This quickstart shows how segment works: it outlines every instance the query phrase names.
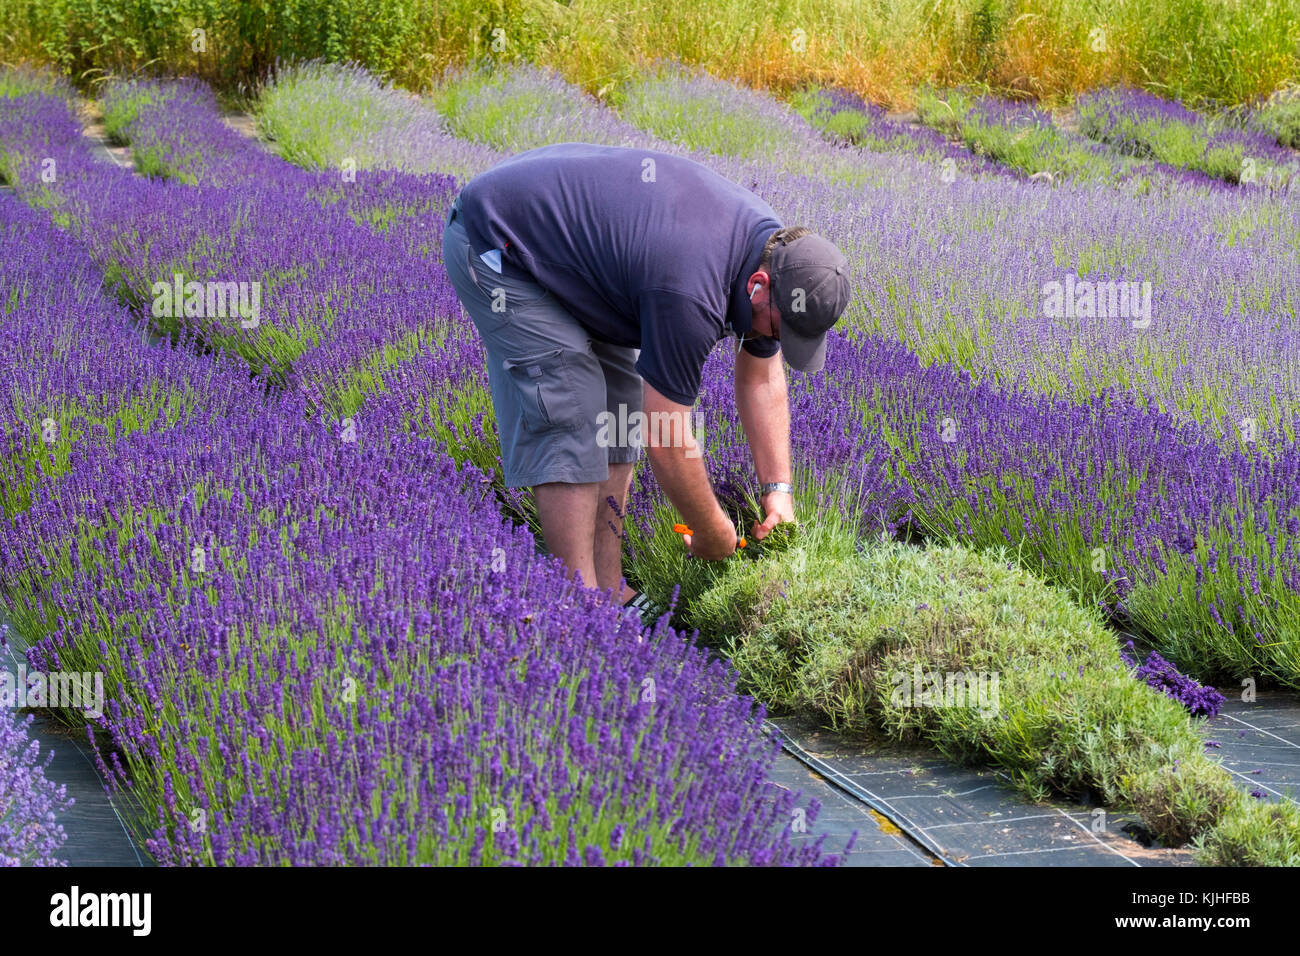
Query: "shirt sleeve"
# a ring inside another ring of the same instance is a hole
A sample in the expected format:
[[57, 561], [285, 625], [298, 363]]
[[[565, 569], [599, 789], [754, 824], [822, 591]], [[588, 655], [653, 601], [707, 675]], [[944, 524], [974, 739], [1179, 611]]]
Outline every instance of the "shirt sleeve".
[[722, 333], [722, 321], [706, 306], [692, 298], [668, 290], [647, 289], [638, 298], [641, 339], [641, 352], [635, 367], [643, 379], [668, 398], [682, 405], [693, 406], [698, 396], [704, 365]]

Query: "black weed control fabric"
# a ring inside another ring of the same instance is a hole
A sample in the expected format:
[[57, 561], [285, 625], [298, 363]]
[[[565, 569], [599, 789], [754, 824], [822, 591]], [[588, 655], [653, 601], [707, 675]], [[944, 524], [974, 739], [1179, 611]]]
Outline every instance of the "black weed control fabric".
[[[1147, 846], [1146, 834], [1136, 817], [1062, 800], [1033, 805], [1012, 789], [1003, 773], [957, 766], [925, 750], [867, 748], [819, 727], [816, 722], [798, 718], [783, 718], [769, 722], [782, 737], [788, 753], [824, 780], [823, 786], [840, 791], [841, 799], [861, 806], [857, 816], [843, 809], [823, 789], [815, 793], [825, 806], [838, 808], [819, 817], [809, 834], [827, 833], [832, 841], [856, 829], [860, 832], [848, 862], [858, 865], [894, 865], [910, 863], [902, 854], [903, 841], [929, 862], [957, 866], [1108, 866], [1125, 867], [1193, 865], [1191, 851]], [[882, 842], [877, 834], [897, 831], [897, 847]], [[812, 792], [801, 779], [799, 789]]]
[[[29, 731], [30, 738], [39, 743], [41, 760], [53, 751], [53, 757], [44, 774], [53, 783], [65, 786], [74, 803], [67, 811], [56, 818], [67, 834], [67, 840], [55, 856], [70, 866], [101, 866], [130, 867], [153, 866], [147, 852], [136, 846], [120, 817], [117, 805], [107, 794], [84, 731], [73, 731], [38, 709]], [[0, 649], [0, 666], [17, 675], [23, 662], [22, 651], [11, 645]]]

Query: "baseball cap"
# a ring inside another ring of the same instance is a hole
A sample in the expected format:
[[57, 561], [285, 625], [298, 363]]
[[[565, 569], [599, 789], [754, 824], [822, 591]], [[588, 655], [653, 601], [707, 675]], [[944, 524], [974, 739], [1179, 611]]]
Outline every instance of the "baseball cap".
[[848, 260], [834, 244], [817, 234], [810, 233], [790, 241], [780, 236], [772, 250], [770, 269], [772, 301], [779, 313], [780, 321], [779, 341], [785, 361], [796, 370], [812, 373], [819, 372], [825, 365], [826, 334], [846, 309], [851, 297], [851, 286]]

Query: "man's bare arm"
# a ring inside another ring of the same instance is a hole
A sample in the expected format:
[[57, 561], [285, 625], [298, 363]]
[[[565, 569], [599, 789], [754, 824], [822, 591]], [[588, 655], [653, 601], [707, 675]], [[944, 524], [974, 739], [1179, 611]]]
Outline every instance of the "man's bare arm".
[[[792, 482], [790, 455], [790, 424], [787, 382], [780, 352], [768, 358], [758, 358], [742, 349], [737, 353], [735, 368], [735, 396], [737, 408], [746, 437], [751, 449], [759, 482]], [[779, 492], [774, 492], [762, 498], [766, 519], [751, 530], [753, 537], [761, 540], [779, 521], [794, 521], [792, 496]]]
[[[643, 409], [647, 418], [646, 439], [647, 454], [656, 479], [693, 533], [690, 545], [692, 553], [704, 559], [717, 560], [735, 553], [737, 530], [719, 504], [713, 492], [702, 456], [694, 445], [690, 407], [674, 402], [645, 381], [643, 392]], [[682, 441], [674, 445], [672, 435], [681, 435]], [[667, 422], [668, 428], [654, 426]]]

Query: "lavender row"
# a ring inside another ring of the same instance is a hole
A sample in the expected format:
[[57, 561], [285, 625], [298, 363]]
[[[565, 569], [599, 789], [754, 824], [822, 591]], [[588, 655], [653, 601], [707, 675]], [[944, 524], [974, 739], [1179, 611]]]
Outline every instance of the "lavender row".
[[[454, 180], [440, 175], [416, 176], [378, 171], [359, 173], [355, 182], [341, 180], [337, 173], [305, 173], [277, 159], [249, 180], [230, 175], [228, 185], [187, 185], [143, 178], [93, 158], [66, 103], [51, 97], [29, 96], [0, 105], [4, 157], [20, 195], [32, 204], [52, 207], [54, 218], [82, 239], [117, 287], [118, 294], [144, 316], [155, 332], [174, 337], [184, 333], [243, 357], [250, 367], [282, 381], [295, 372], [326, 407], [351, 386], [353, 367], [385, 358], [385, 351], [411, 354], [433, 338], [455, 295], [437, 260], [438, 238]], [[145, 129], [159, 142], [159, 123], [190, 130], [195, 141], [221, 122], [214, 112], [188, 122], [182, 102], [158, 119], [133, 121], [123, 128]]]
[[[231, 131], [221, 120], [214, 96], [204, 84], [191, 81], [133, 81], [114, 86], [103, 105], [107, 117], [116, 117], [120, 137], [134, 147], [164, 156], [155, 164], [160, 175], [200, 184], [247, 188], [268, 184], [302, 199], [335, 206], [382, 240], [381, 266], [393, 273], [407, 273], [405, 283], [384, 278], [375, 284], [383, 289], [361, 300], [351, 312], [348, 322], [329, 342], [295, 357], [287, 377], [341, 416], [351, 415], [367, 392], [384, 387], [384, 377], [396, 364], [434, 348], [462, 325], [442, 320], [459, 315], [454, 293], [444, 271], [438, 266], [441, 230], [446, 203], [455, 183], [441, 174], [415, 175], [390, 170], [357, 170], [344, 163], [340, 170], [310, 174], [268, 153], [252, 141]], [[299, 251], [281, 241], [275, 248], [291, 254]], [[421, 287], [428, 301], [420, 302]]]
[[295, 164], [311, 170], [387, 168], [416, 173], [451, 173], [464, 181], [503, 159], [504, 154], [486, 145], [468, 142], [449, 133], [447, 120], [419, 97], [380, 81], [361, 67], [315, 61], [280, 68], [273, 84], [264, 89], [256, 105], [258, 128], [281, 156]]
[[835, 363], [844, 362], [839, 400], [850, 402], [889, 435], [895, 460], [910, 488], [913, 517], [928, 530], [981, 546], [1020, 545], [1022, 561], [1145, 628], [1161, 651], [1203, 677], [1265, 675], [1295, 686], [1300, 678], [1300, 450], [1293, 444], [1272, 460], [1225, 451], [1170, 416], [1143, 408], [1121, 393], [1105, 392], [1083, 405], [977, 384], [952, 367], [922, 367], [907, 350], [875, 341], [858, 348], [842, 345]]
[[104, 772], [131, 786], [158, 818], [143, 822], [152, 851], [164, 862], [835, 862], [816, 846], [789, 843], [792, 798], [763, 781], [775, 747], [763, 737], [747, 699], [734, 694], [734, 677], [670, 631], [642, 632], [623, 614], [565, 582], [556, 563], [537, 559], [532, 538], [500, 521], [483, 475], [458, 470], [429, 444], [358, 420], [337, 431], [311, 424], [300, 395], [266, 396], [251, 385], [257, 411], [132, 431], [108, 455], [74, 444], [65, 476], [37, 484], [31, 506], [6, 523], [1, 574], [33, 667], [106, 670], [111, 701], [101, 722], [125, 757], [103, 754]]
[[20, 719], [6, 706], [0, 704], [0, 867], [31, 865], [40, 866], [64, 865], [57, 855], [66, 840], [66, 833], [56, 817], [71, 806], [73, 801], [66, 797], [66, 789], [51, 782], [45, 775], [51, 753], [41, 762], [38, 742], [27, 737], [32, 718]]
[[[953, 361], [983, 379], [1083, 402], [1109, 386], [1124, 388], [1139, 400], [1199, 424], [1226, 446], [1268, 451], [1300, 434], [1300, 380], [1288, 371], [1300, 354], [1300, 340], [1290, 319], [1300, 269], [1282, 237], [1299, 228], [1298, 210], [1259, 191], [1244, 193], [1217, 185], [1191, 191], [1171, 176], [1160, 190], [1116, 189], [1099, 182], [1062, 184], [1054, 188], [1000, 177], [945, 176], [942, 168], [902, 155], [847, 154], [824, 143], [814, 130], [790, 128], [788, 108], [717, 80], [669, 75], [641, 84], [638, 110], [623, 115], [571, 96], [524, 127], [529, 130], [561, 125], [596, 143], [625, 139], [628, 116], [646, 117], [661, 134], [676, 131], [681, 145], [740, 150], [750, 160], [698, 151], [689, 154], [764, 197], [788, 223], [806, 223], [840, 245], [855, 268], [856, 289], [844, 321], [850, 326], [900, 339], [927, 361]], [[514, 116], [523, 106], [544, 110], [558, 97], [529, 95], [530, 83], [549, 93], [558, 81], [516, 69], [492, 86], [496, 98], [464, 97], [466, 114], [451, 118], [457, 129], [508, 150], [540, 144], [495, 121], [503, 112]], [[767, 127], [779, 129], [787, 145], [768, 144]], [[359, 85], [347, 93], [364, 100], [368, 91]]]
[[36, 669], [104, 670], [110, 699], [102, 723], [125, 758], [104, 753], [102, 771], [132, 788], [157, 814], [146, 844], [162, 863], [271, 864], [466, 862], [817, 862], [820, 849], [789, 844], [794, 798], [763, 781], [773, 750], [728, 670], [670, 631], [642, 632], [630, 616], [568, 582], [557, 562], [537, 557], [531, 535], [502, 521], [480, 473], [458, 469], [432, 444], [361, 423], [355, 434], [335, 434], [308, 423], [302, 402], [293, 395], [248, 419], [134, 433], [118, 445], [114, 460], [82, 459], [9, 526], [2, 574], [14, 583], [13, 618], [25, 636], [45, 635], [28, 655]]
[[797, 94], [791, 104], [795, 109], [832, 141], [860, 146], [875, 151], [912, 153], [939, 165], [950, 164], [954, 177], [958, 171], [966, 175], [1015, 175], [1014, 170], [967, 150], [959, 140], [950, 139], [934, 127], [910, 124], [890, 118], [882, 107], [864, 100], [852, 91], [836, 87], [828, 89], [808, 89]]
[[[47, 214], [26, 207], [10, 194], [0, 196], [0, 268], [4, 294], [0, 304], [0, 374], [8, 384], [0, 408], [0, 518], [18, 514], [85, 455], [110, 460], [117, 442], [140, 429], [165, 430], [178, 422], [254, 413], [258, 398], [249, 387], [248, 376], [232, 362], [196, 356], [189, 348], [151, 348], [129, 312], [104, 294], [102, 277], [79, 242], [52, 226]], [[56, 818], [71, 805], [61, 788], [45, 778], [37, 743], [26, 736], [28, 724], [7, 711], [17, 698], [0, 703], [0, 865], [55, 865], [66, 834]], [[9, 594], [15, 581], [0, 573], [0, 593]], [[0, 550], [8, 552], [16, 542], [0, 532]]]
[[1081, 132], [1093, 139], [1111, 145], [1129, 155], [1147, 157], [1243, 187], [1283, 193], [1291, 191], [1300, 172], [1300, 158], [1267, 133], [1238, 128], [1191, 111], [1184, 106], [1139, 90], [1122, 88], [1096, 91], [1077, 98], [1075, 105]]
[[[818, 506], [851, 516], [861, 533], [896, 533], [905, 525], [982, 546], [1023, 545], [1022, 560], [1109, 614], [1124, 617], [1146, 630], [1164, 652], [1203, 677], [1265, 676], [1294, 686], [1300, 678], [1296, 623], [1300, 618], [1300, 456], [1294, 448], [1273, 463], [1221, 451], [1192, 428], [1110, 392], [1083, 406], [978, 384], [952, 366], [924, 366], [903, 346], [876, 338], [856, 342], [834, 333], [828, 364], [821, 377], [791, 375], [792, 452], [801, 487], [820, 489]], [[368, 399], [362, 414], [454, 447], [460, 457], [493, 468], [498, 454], [484, 374], [471, 333], [464, 333], [453, 351], [425, 356], [404, 367], [391, 392]], [[707, 363], [699, 404], [711, 477], [723, 499], [737, 501], [756, 480], [733, 399], [729, 356], [721, 348]], [[637, 572], [637, 543], [650, 541], [676, 518], [651, 477], [642, 473], [628, 503], [632, 572]], [[478, 410], [472, 418], [460, 412], [468, 405]]]
[[[825, 458], [825, 443], [842, 443], [862, 460], [862, 479], [883, 505], [861, 509], [875, 527], [898, 526], [909, 506], [916, 521], [983, 545], [1028, 540], [1026, 559], [1054, 580], [1072, 585], [1084, 598], [1141, 621], [1180, 664], [1202, 673], [1266, 673], [1293, 684], [1297, 677], [1297, 533], [1295, 401], [1262, 398], [1293, 393], [1297, 383], [1285, 370], [1297, 346], [1293, 330], [1269, 315], [1288, 308], [1282, 287], [1257, 299], [1250, 317], [1243, 304], [1272, 279], [1252, 267], [1273, 240], [1263, 224], [1292, 215], [1277, 204], [1225, 192], [1185, 199], [1123, 196], [1095, 187], [1042, 188], [1008, 181], [951, 183], [946, 204], [906, 204], [906, 190], [865, 194], [790, 176], [768, 165], [719, 162], [717, 167], [759, 192], [790, 220], [817, 225], [856, 258], [866, 248], [885, 281], [866, 269], [858, 293], [881, 332], [906, 338], [937, 284], [948, 289], [936, 298], [951, 318], [949, 341], [919, 357], [885, 339], [835, 340], [847, 364], [829, 382], [794, 376], [795, 389], [817, 397], [793, 414], [794, 442], [809, 467]], [[1004, 320], [1019, 333], [986, 361], [1008, 276], [1024, 273], [1027, 236], [1035, 259], [1062, 267], [1066, 287], [1078, 277], [1064, 269], [1112, 247], [1170, 275], [1168, 303], [1186, 317], [1184, 329], [1163, 322], [1141, 330], [1119, 315], [1102, 323], [1080, 316], [1046, 323], [1034, 318], [1035, 283]], [[1228, 411], [1243, 428], [1226, 442], [1194, 420], [1225, 417], [1220, 394], [1230, 384], [1251, 402]], [[1262, 425], [1265, 404], [1285, 417], [1267, 452], [1246, 437], [1247, 411]], [[753, 482], [735, 445], [710, 453], [711, 469]], [[1065, 392], [1027, 363], [1055, 353], [1077, 387]], [[1161, 411], [1150, 386], [1183, 393], [1196, 416]], [[727, 402], [725, 375], [705, 388], [701, 407]], [[1225, 243], [1205, 222], [1237, 223], [1234, 242]], [[856, 410], [832, 428], [824, 423], [827, 408]], [[735, 422], [711, 422], [709, 434], [737, 435]], [[1212, 322], [1218, 312], [1223, 335], [1207, 336], [1194, 324]], [[1123, 389], [1106, 379], [1108, 362], [1125, 370]], [[893, 284], [894, 263], [908, 263], [908, 285]], [[970, 231], [971, 219], [986, 221], [993, 234]], [[1185, 271], [1191, 262], [1205, 270], [1198, 284]], [[1174, 215], [1168, 226], [1152, 224], [1156, 213]], [[1245, 349], [1240, 367], [1224, 353]], [[977, 234], [985, 239], [978, 255], [969, 247]], [[479, 418], [473, 433], [493, 433]], [[432, 386], [417, 384], [414, 402]], [[855, 436], [875, 432], [870, 446]], [[978, 377], [960, 368], [981, 365]]]
[[105, 119], [105, 129], [112, 140], [131, 145], [136, 170], [142, 174], [159, 176], [190, 184], [225, 186], [254, 180], [294, 181], [302, 187], [310, 187], [313, 177], [296, 167], [284, 168], [287, 164], [249, 142], [247, 138], [222, 122], [187, 122], [194, 115], [217, 120], [220, 111], [214, 94], [206, 84], [190, 77], [169, 81], [135, 80], [113, 84], [99, 103]]
[[7, 195], [0, 197], [0, 271], [4, 276], [4, 298], [0, 305], [0, 371], [8, 385], [0, 405], [0, 502], [6, 515], [25, 509], [35, 486], [65, 473], [74, 454], [91, 448], [110, 452], [115, 442], [136, 429], [169, 427], [177, 422], [203, 416], [213, 419], [234, 413], [250, 414], [255, 406], [247, 375], [231, 360], [198, 358], [188, 347], [154, 349], [132, 314], [104, 293], [102, 276], [78, 241], [52, 226], [47, 215]]
[[1188, 190], [1206, 194], [1224, 186], [1219, 180], [1181, 167], [1129, 156], [1058, 125], [1048, 112], [1028, 102], [1009, 101], [990, 96], [972, 96], [961, 91], [952, 90], [941, 92], [927, 91], [922, 94], [917, 113], [929, 126], [958, 136], [970, 148], [1032, 179], [1055, 183], [1067, 180], [1102, 183], [1129, 192]]

